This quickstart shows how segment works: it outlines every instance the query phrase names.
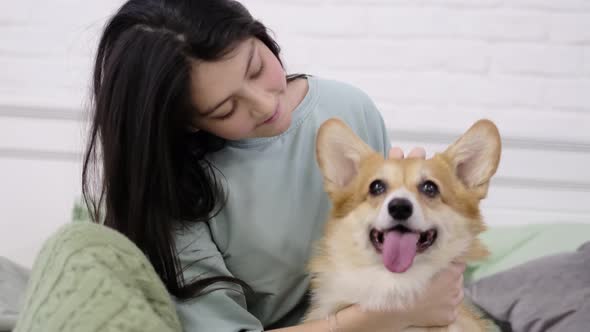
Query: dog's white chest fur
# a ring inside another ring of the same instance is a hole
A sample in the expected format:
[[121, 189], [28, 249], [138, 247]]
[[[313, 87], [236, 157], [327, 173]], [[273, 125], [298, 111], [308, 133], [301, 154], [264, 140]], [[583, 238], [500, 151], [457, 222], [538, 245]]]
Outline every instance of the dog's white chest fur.
[[316, 276], [316, 288], [312, 291], [313, 306], [306, 319], [321, 319], [338, 310], [353, 303], [359, 304], [364, 310], [377, 311], [387, 311], [398, 310], [413, 302], [416, 297], [436, 271], [436, 266], [417, 266], [402, 274], [393, 274], [378, 266], [369, 267], [340, 272], [331, 273], [324, 276]]

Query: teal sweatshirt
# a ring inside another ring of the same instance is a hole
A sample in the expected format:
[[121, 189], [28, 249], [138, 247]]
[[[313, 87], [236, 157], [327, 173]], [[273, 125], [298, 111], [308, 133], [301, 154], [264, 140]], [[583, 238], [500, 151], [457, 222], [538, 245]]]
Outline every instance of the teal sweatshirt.
[[181, 263], [185, 267], [184, 278], [188, 280], [217, 276], [233, 276], [246, 282], [255, 291], [245, 294], [239, 286], [226, 283], [216, 283], [208, 288], [206, 294], [189, 301], [176, 303], [177, 311], [186, 332], [206, 331], [210, 332], [255, 331], [298, 324], [307, 306], [307, 292], [310, 281], [305, 269], [314, 243], [321, 235], [331, 205], [323, 188], [322, 179], [315, 156], [315, 138], [320, 125], [329, 118], [338, 117], [348, 124], [356, 134], [377, 151], [386, 154], [390, 144], [384, 123], [374, 104], [367, 95], [355, 87], [334, 81], [308, 77], [309, 89], [301, 104], [292, 112], [292, 124], [286, 132], [276, 137], [251, 139], [229, 142], [225, 148], [209, 157], [223, 177], [223, 184], [228, 196], [227, 204], [211, 222], [196, 224], [178, 235], [177, 242]]

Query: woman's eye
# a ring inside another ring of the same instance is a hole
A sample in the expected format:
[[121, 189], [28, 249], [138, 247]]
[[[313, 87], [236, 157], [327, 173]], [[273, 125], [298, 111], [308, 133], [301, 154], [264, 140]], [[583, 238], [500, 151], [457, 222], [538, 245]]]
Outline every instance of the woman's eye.
[[264, 62], [261, 61], [261, 63], [258, 70], [253, 74], [252, 73], [251, 79], [256, 79], [261, 76], [262, 73], [264, 69]]
[[222, 120], [230, 118], [235, 112], [236, 108], [235, 102], [232, 102], [232, 104], [231, 109], [221, 115], [217, 116], [213, 117], [218, 120]]
[[387, 185], [381, 180], [376, 180], [372, 182], [369, 187], [369, 193], [374, 196], [377, 196], [385, 192], [387, 188]]
[[235, 112], [233, 109], [231, 110], [225, 114], [221, 116], [217, 117], [217, 119], [222, 120], [230, 118]]
[[439, 193], [439, 189], [437, 185], [433, 182], [429, 180], [428, 180], [424, 182], [419, 186], [419, 191], [423, 193], [425, 195], [431, 198], [432, 198], [436, 197]]

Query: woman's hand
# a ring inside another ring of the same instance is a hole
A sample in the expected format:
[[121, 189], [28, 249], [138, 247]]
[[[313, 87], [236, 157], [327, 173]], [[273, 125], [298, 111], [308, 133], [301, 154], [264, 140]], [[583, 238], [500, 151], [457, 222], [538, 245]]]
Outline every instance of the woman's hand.
[[454, 322], [457, 318], [459, 306], [463, 299], [463, 273], [465, 269], [465, 264], [461, 263], [452, 263], [447, 268], [439, 272], [431, 281], [423, 293], [420, 294], [413, 305], [400, 313], [404, 316], [404, 321], [411, 326], [419, 326], [423, 327], [438, 326], [446, 326]]
[[[414, 147], [408, 155], [407, 158], [416, 158], [425, 159], [426, 155], [424, 148], [420, 147]], [[398, 147], [393, 147], [389, 152], [389, 158], [392, 159], [404, 159], [404, 153], [402, 149]]]

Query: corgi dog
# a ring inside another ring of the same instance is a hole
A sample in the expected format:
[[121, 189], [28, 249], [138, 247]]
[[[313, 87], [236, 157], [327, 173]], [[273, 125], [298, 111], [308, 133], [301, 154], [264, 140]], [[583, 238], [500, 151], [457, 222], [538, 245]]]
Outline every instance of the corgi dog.
[[[497, 170], [501, 152], [501, 139], [497, 128], [490, 120], [480, 120], [444, 151], [426, 160], [416, 158], [397, 160], [386, 159], [367, 145], [341, 120], [329, 119], [318, 130], [316, 154], [327, 192], [332, 203], [330, 218], [326, 223], [324, 236], [320, 239], [308, 266], [311, 277], [311, 305], [304, 320], [323, 319], [343, 308], [358, 303], [363, 310], [384, 311], [396, 310], [412, 303], [436, 273], [447, 267], [454, 260], [466, 262], [484, 259], [489, 253], [477, 236], [486, 229], [479, 208], [480, 201], [486, 196], [490, 180]], [[407, 331], [485, 331], [488, 323], [462, 303], [455, 323], [443, 328], [411, 328]]]

